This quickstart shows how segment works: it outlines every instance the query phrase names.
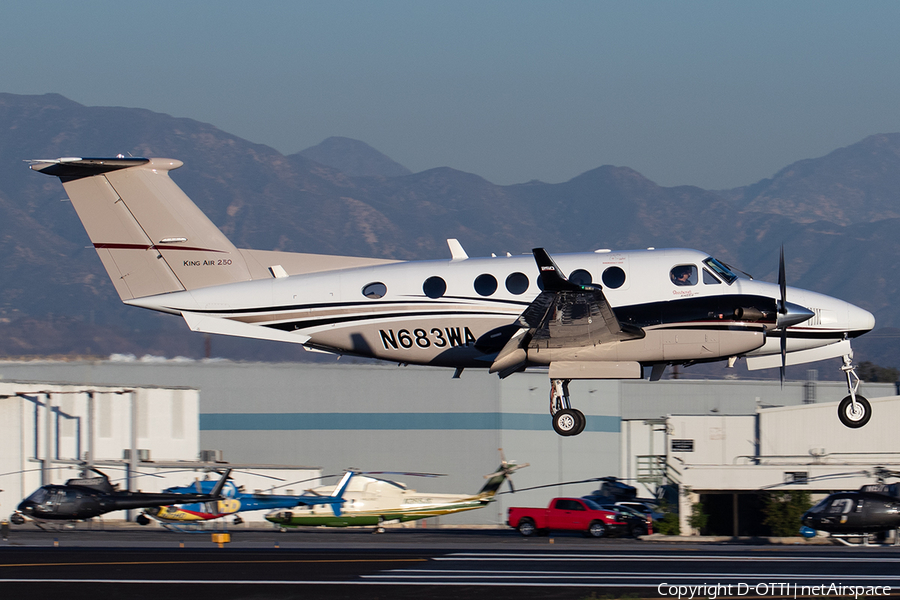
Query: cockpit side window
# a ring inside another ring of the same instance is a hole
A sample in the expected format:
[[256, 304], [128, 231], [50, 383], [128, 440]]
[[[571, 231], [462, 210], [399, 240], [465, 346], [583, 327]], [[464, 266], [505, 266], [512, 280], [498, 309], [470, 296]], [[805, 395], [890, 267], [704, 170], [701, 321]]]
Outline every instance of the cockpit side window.
[[737, 279], [737, 275], [721, 262], [714, 258], [711, 257], [704, 260], [703, 263], [714, 273], [720, 278], [730, 285]]
[[670, 280], [677, 286], [692, 286], [696, 285], [698, 280], [697, 275], [697, 267], [694, 265], [677, 265], [670, 270]]
[[850, 498], [840, 498], [834, 500], [828, 510], [828, 513], [834, 514], [838, 514], [849, 513], [853, 507], [854, 503]]
[[707, 268], [702, 268], [703, 281], [704, 285], [710, 285], [721, 284], [721, 281], [712, 274]]

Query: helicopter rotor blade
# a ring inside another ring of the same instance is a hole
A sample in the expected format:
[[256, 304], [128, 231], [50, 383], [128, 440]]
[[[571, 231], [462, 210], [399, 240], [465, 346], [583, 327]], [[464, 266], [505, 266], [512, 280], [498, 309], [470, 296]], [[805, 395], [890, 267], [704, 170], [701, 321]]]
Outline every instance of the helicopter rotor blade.
[[[525, 488], [521, 488], [517, 490], [519, 492], [545, 488], [550, 487], [554, 487], [566, 485], [570, 485], [583, 483], [594, 482], [602, 480], [602, 478], [591, 478], [582, 480], [565, 482], [561, 482], [537, 486], [533, 486]], [[499, 492], [503, 494], [510, 492]]]

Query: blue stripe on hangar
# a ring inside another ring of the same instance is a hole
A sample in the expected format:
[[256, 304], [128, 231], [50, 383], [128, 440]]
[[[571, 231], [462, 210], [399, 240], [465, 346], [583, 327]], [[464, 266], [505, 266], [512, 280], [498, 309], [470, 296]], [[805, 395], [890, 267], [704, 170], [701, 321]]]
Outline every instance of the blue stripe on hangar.
[[[544, 431], [551, 430], [550, 414], [506, 413], [487, 412], [483, 413], [204, 413], [200, 415], [200, 431], [277, 430], [511, 430]], [[588, 415], [585, 431], [618, 433], [620, 429], [620, 418], [616, 416], [600, 416]]]

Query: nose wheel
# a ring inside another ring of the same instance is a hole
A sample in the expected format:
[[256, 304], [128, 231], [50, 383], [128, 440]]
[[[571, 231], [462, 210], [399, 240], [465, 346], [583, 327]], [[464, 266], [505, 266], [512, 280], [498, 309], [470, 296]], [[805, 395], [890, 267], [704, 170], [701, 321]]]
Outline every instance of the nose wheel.
[[840, 403], [838, 409], [838, 415], [841, 422], [848, 428], [859, 428], [867, 424], [872, 415], [871, 405], [867, 399], [857, 393], [861, 381], [855, 371], [855, 367], [852, 363], [852, 355], [844, 355], [841, 369], [845, 373], [849, 394]]
[[569, 397], [568, 386], [570, 379], [551, 379], [550, 410], [554, 430], [561, 436], [572, 436], [580, 434], [584, 430], [586, 423], [586, 418], [582, 412], [571, 407]]

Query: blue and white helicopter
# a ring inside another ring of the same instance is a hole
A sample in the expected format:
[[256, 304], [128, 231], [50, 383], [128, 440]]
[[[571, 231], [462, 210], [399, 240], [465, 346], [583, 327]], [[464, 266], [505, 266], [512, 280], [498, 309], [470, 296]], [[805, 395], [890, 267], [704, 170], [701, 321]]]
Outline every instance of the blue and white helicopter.
[[[147, 525], [153, 520], [160, 522], [165, 528], [180, 530], [185, 526], [189, 526], [224, 518], [235, 515], [233, 522], [237, 524], [243, 522], [238, 513], [247, 511], [284, 509], [302, 506], [316, 506], [327, 507], [336, 517], [341, 515], [344, 502], [343, 495], [355, 472], [348, 469], [329, 495], [321, 495], [310, 491], [300, 495], [289, 495], [254, 493], [246, 493], [230, 479], [221, 488], [221, 499], [187, 504], [172, 504], [147, 508], [135, 519], [140, 525]], [[208, 494], [218, 482], [211, 480], [198, 480], [187, 486], [176, 486], [165, 489], [163, 494]]]

